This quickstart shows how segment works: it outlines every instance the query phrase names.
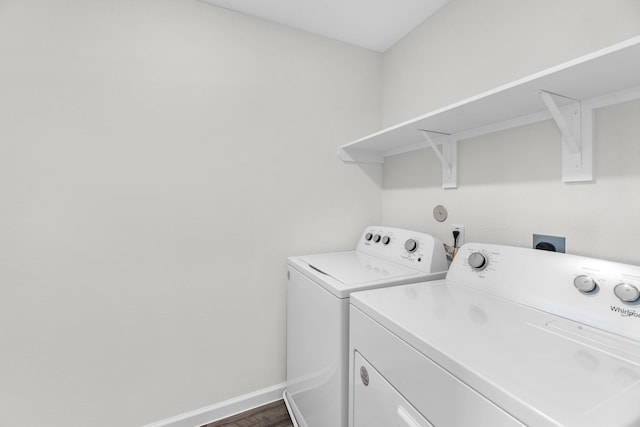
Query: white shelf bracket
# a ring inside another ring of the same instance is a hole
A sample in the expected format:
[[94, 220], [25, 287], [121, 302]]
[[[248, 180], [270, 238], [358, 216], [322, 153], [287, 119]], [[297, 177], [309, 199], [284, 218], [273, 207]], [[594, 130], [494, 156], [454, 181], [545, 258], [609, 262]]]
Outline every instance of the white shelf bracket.
[[[539, 90], [539, 94], [559, 129], [561, 133], [563, 142], [562, 153], [562, 170], [564, 182], [570, 182], [593, 181], [592, 153], [593, 154], [591, 109], [583, 109], [580, 101], [550, 92]], [[562, 101], [563, 105], [559, 106], [555, 99]]]
[[[439, 132], [420, 129], [418, 130], [433, 150], [442, 165], [442, 176], [443, 188], [457, 188], [457, 140], [451, 135]], [[438, 135], [437, 142], [429, 135], [434, 134]], [[441, 151], [437, 146], [437, 144], [443, 145]]]

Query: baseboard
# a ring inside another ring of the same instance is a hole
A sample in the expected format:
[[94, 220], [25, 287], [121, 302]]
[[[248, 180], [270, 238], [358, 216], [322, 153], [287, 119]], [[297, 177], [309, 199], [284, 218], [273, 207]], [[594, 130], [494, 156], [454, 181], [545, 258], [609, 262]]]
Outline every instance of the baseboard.
[[240, 413], [281, 399], [286, 385], [282, 383], [212, 405], [169, 418], [143, 426], [144, 427], [196, 427]]

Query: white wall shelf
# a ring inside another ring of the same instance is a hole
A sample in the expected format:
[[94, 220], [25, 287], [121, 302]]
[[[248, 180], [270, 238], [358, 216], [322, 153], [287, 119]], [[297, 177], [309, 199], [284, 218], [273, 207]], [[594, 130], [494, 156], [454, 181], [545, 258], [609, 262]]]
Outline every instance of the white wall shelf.
[[[466, 99], [344, 145], [339, 148], [339, 157], [346, 162], [369, 163], [384, 163], [384, 157], [429, 147], [433, 148], [443, 167], [443, 188], [456, 188], [457, 163], [456, 148], [457, 141], [515, 127], [550, 119], [554, 119], [562, 134], [563, 148], [563, 182], [593, 181], [592, 160], [593, 110], [605, 106], [640, 98], [640, 40], [639, 36]], [[437, 148], [442, 145], [442, 152]]]

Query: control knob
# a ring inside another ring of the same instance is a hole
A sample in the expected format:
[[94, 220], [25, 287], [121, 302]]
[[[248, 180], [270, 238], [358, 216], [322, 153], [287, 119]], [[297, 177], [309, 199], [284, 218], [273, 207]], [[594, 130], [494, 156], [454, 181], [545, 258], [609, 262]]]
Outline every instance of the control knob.
[[384, 245], [388, 245], [390, 242], [390, 238], [389, 236], [385, 236], [382, 238], [382, 242]]
[[574, 285], [580, 292], [585, 293], [590, 293], [596, 290], [597, 286], [596, 282], [590, 276], [584, 275], [578, 275], [574, 280]]
[[372, 233], [366, 233], [365, 238], [366, 241], [370, 241], [373, 237]]
[[405, 243], [404, 248], [410, 253], [411, 253], [415, 252], [418, 248], [419, 245], [417, 241], [413, 239], [408, 239]]
[[468, 262], [472, 269], [478, 271], [480, 271], [487, 267], [488, 263], [487, 259], [485, 255], [479, 252], [473, 252], [468, 258]]
[[614, 293], [621, 301], [626, 302], [634, 302], [640, 299], [640, 292], [637, 287], [631, 284], [625, 283], [618, 283], [614, 288]]
[[376, 243], [380, 242], [381, 238], [382, 237], [378, 234], [376, 234], [373, 238], [374, 242]]

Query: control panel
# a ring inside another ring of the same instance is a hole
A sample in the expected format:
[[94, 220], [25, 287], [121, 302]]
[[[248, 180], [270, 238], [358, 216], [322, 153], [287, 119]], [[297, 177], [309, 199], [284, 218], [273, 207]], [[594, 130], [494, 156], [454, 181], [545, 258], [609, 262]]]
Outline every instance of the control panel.
[[468, 243], [460, 249], [447, 275], [447, 281], [473, 288], [547, 312], [625, 336], [640, 340], [640, 267], [621, 263], [566, 254], [506, 246]]
[[428, 234], [397, 228], [378, 226], [369, 226], [364, 232], [355, 250], [397, 263], [424, 272], [439, 272], [448, 270], [448, 263], [442, 241]]

